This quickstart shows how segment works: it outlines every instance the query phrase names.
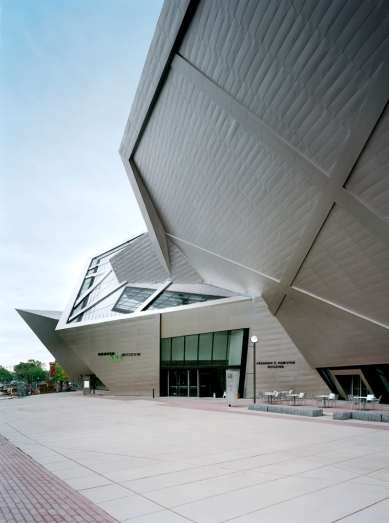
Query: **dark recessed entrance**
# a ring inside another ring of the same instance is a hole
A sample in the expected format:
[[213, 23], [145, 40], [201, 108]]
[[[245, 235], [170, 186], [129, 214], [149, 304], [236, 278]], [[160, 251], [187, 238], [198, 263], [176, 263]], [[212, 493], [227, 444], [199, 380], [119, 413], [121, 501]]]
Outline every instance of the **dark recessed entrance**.
[[226, 369], [240, 370], [239, 394], [243, 396], [244, 379], [247, 355], [248, 329], [228, 331], [161, 339], [161, 382], [160, 396], [191, 397], [222, 397], [226, 387]]

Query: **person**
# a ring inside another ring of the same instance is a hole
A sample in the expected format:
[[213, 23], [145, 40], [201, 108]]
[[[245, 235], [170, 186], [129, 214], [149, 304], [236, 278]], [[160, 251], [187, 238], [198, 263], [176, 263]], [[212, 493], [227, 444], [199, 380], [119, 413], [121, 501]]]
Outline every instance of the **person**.
[[24, 398], [25, 396], [24, 383], [19, 383], [18, 382], [17, 387], [18, 398]]

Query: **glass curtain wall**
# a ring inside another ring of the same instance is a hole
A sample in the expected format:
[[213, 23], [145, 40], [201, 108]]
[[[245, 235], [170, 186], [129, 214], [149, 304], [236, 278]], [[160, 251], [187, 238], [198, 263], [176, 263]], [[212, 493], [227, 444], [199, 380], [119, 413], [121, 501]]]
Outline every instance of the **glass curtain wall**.
[[381, 398], [381, 403], [389, 404], [389, 364], [380, 364], [376, 365], [367, 365], [344, 367], [318, 368], [317, 370], [332, 392], [338, 393], [343, 399], [347, 399], [348, 394], [360, 396], [364, 396], [372, 392], [377, 398]]
[[178, 396], [214, 396], [221, 397], [225, 389], [225, 370], [230, 369], [239, 370], [241, 375], [239, 391], [242, 396], [247, 352], [248, 329], [234, 330], [215, 332], [161, 339], [161, 395]]

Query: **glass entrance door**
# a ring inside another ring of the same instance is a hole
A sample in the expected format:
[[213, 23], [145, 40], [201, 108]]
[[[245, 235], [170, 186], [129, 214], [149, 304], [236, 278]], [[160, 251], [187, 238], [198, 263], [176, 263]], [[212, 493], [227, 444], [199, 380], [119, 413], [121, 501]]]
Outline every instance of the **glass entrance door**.
[[180, 370], [179, 373], [179, 396], [188, 396], [188, 371], [186, 370]]
[[342, 388], [344, 392], [347, 400], [349, 395], [361, 397], [366, 397], [369, 393], [369, 391], [366, 384], [362, 378], [359, 374], [336, 374], [333, 370], [333, 372]]
[[174, 370], [170, 369], [168, 372], [168, 396], [180, 396], [184, 397], [186, 396], [197, 397], [198, 394], [197, 389], [197, 376], [198, 374], [197, 370], [191, 369]]

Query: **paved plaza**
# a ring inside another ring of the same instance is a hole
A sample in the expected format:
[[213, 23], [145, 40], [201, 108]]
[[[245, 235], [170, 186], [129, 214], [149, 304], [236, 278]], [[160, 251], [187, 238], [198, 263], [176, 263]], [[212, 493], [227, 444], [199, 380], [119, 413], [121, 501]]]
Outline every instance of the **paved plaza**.
[[[220, 400], [159, 399], [114, 397], [107, 395], [84, 396], [76, 392], [0, 401], [0, 432], [8, 441], [2, 440], [2, 460], [7, 450], [8, 466], [2, 466], [3, 521], [42, 521], [48, 522], [77, 521], [113, 521], [137, 523], [217, 523], [227, 521], [238, 523], [308, 522], [323, 523], [339, 521], [346, 523], [386, 522], [389, 512], [389, 425], [361, 422], [334, 422], [329, 415], [317, 420], [247, 411], [248, 401], [242, 400], [237, 408], [229, 408]], [[9, 510], [9, 505], [19, 508], [19, 516]]]

